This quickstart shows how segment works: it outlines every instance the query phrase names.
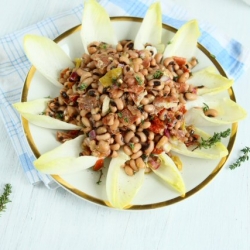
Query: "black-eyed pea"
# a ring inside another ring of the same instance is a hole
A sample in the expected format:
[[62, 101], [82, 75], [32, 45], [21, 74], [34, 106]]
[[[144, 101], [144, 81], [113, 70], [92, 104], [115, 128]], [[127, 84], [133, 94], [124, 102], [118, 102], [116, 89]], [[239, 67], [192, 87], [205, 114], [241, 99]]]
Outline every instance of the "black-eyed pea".
[[129, 58], [125, 56], [121, 56], [119, 59], [120, 64], [121, 63], [124, 63], [128, 65], [130, 64], [130, 59]]
[[133, 147], [132, 148], [132, 152], [135, 153], [137, 153], [140, 149], [141, 151], [142, 145], [139, 143], [134, 143]]
[[123, 47], [121, 43], [118, 43], [116, 47], [116, 49], [119, 53], [120, 52], [123, 50]]
[[96, 134], [101, 135], [99, 134], [103, 134], [107, 132], [107, 128], [103, 126], [96, 129]]
[[114, 101], [116, 104], [118, 110], [123, 110], [124, 106], [124, 105], [121, 99], [116, 98], [115, 100], [114, 98]]
[[123, 145], [125, 144], [123, 140], [123, 137], [121, 133], [117, 134], [115, 136], [115, 141], [122, 146]]
[[154, 133], [151, 131], [149, 131], [148, 138], [149, 141], [154, 140]]
[[140, 142], [144, 143], [145, 142], [147, 141], [147, 138], [145, 134], [146, 133], [140, 132], [135, 133], [139, 136], [140, 140]]
[[156, 61], [157, 64], [160, 64], [161, 60], [162, 60], [163, 54], [161, 53], [157, 53], [154, 57]]
[[181, 95], [180, 93], [179, 98], [180, 103], [185, 104], [186, 104], [186, 101], [182, 93]]
[[116, 143], [112, 145], [110, 145], [110, 149], [114, 151], [118, 151], [120, 148], [120, 144]]
[[146, 166], [142, 158], [140, 157], [135, 160], [136, 166], [140, 169], [142, 169], [146, 167]]
[[137, 172], [138, 170], [138, 168], [136, 164], [135, 160], [131, 159], [129, 162], [130, 167], [135, 171], [133, 172]]
[[157, 65], [156, 60], [153, 58], [150, 63], [151, 66], [153, 67]]
[[91, 127], [91, 124], [88, 118], [86, 117], [82, 117], [81, 122], [82, 120], [82, 124], [86, 127]]
[[100, 142], [99, 140], [98, 147], [97, 148], [99, 152], [105, 152], [110, 151], [110, 147], [108, 142], [101, 140]]
[[134, 175], [134, 171], [133, 170], [130, 166], [126, 165], [125, 165], [124, 169], [125, 173], [129, 176], [133, 176]]
[[130, 141], [135, 135], [133, 131], [128, 131], [124, 137], [124, 139], [125, 143], [129, 143]]
[[167, 142], [168, 144], [168, 138], [166, 136], [162, 136], [160, 140], [157, 142], [156, 147], [157, 148], [162, 148]]
[[212, 118], [215, 117], [217, 117], [219, 114], [217, 110], [213, 109], [209, 109], [203, 113], [205, 114], [205, 115]]
[[133, 159], [136, 159], [140, 157], [142, 157], [140, 156], [144, 153], [140, 150], [130, 156], [132, 160]]
[[149, 141], [148, 144], [148, 146], [144, 151], [145, 154], [148, 155], [154, 150], [154, 141]]
[[180, 83], [184, 83], [188, 80], [189, 76], [189, 72], [185, 72], [181, 75], [180, 76], [178, 79], [179, 84]]
[[118, 155], [117, 151], [112, 151], [112, 152], [110, 156], [111, 158], [115, 158], [119, 156]]
[[128, 129], [134, 132], [136, 131], [136, 125], [135, 124], [131, 124], [127, 126]]
[[[168, 67], [170, 63], [174, 62], [173, 58], [172, 57], [168, 57], [163, 60], [163, 65], [166, 67]], [[171, 66], [172, 66], [172, 65], [171, 64]]]
[[98, 135], [96, 136], [96, 140], [101, 141], [101, 140], [105, 141], [111, 138], [111, 135], [108, 133], [104, 133], [106, 134]]
[[101, 126], [103, 126], [103, 122], [100, 120], [96, 122], [95, 123], [95, 127], [97, 128]]
[[146, 105], [149, 104], [149, 99], [145, 97], [141, 100], [140, 104], [141, 103], [142, 105]]
[[185, 98], [188, 100], [196, 100], [197, 98], [197, 94], [188, 92], [186, 93], [185, 94]]
[[114, 123], [110, 126], [110, 129], [113, 131], [117, 130], [117, 128], [118, 128], [120, 123], [118, 119], [114, 119]]
[[131, 149], [128, 145], [125, 145], [123, 148], [124, 153], [130, 156], [130, 155], [134, 154], [133, 153]]
[[101, 118], [101, 114], [95, 114], [93, 115], [92, 116], [93, 120], [95, 121], [99, 121]]
[[97, 108], [93, 108], [91, 111], [91, 113], [92, 115], [97, 114], [100, 110], [100, 108], [98, 106]]
[[144, 111], [145, 111], [150, 114], [151, 112], [152, 114], [155, 110], [155, 106], [151, 104], [148, 104], [144, 106]]
[[145, 122], [141, 123], [140, 127], [144, 129], [146, 129], [150, 127], [151, 126], [151, 122], [147, 121], [143, 121]]
[[141, 69], [140, 72], [145, 76], [149, 75], [148, 74], [148, 70], [146, 69]]
[[135, 136], [130, 140], [132, 144], [133, 143], [139, 143], [140, 141], [138, 137], [136, 136]]

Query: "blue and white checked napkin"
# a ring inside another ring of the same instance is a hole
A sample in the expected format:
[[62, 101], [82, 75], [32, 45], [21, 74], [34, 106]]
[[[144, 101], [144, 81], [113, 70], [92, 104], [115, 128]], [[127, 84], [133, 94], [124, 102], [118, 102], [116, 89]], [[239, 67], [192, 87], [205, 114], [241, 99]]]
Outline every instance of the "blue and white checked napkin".
[[[0, 114], [13, 145], [19, 157], [22, 167], [31, 184], [35, 184], [42, 181], [48, 188], [52, 188], [56, 185], [53, 180], [49, 176], [38, 173], [34, 168], [32, 162], [36, 159], [30, 148], [26, 140], [21, 123], [20, 116], [12, 109], [12, 104], [21, 100], [20, 99], [23, 85], [27, 74], [31, 66], [23, 51], [22, 44], [23, 38], [25, 34], [39, 34], [54, 39], [65, 31], [81, 23], [83, 5], [79, 5], [71, 10], [52, 17], [24, 29], [0, 38]], [[237, 41], [229, 38], [224, 35], [214, 27], [203, 21], [199, 22], [202, 33], [199, 42], [213, 54], [222, 66], [229, 77], [236, 80], [247, 70], [250, 65], [250, 53]], [[110, 16], [134, 16], [143, 17], [149, 6], [154, 0], [101, 0], [100, 2], [105, 8], [109, 12]], [[162, 1], [163, 22], [172, 26], [178, 28], [186, 21], [196, 17], [189, 17], [185, 10], [176, 5], [170, 0], [166, 1]]]

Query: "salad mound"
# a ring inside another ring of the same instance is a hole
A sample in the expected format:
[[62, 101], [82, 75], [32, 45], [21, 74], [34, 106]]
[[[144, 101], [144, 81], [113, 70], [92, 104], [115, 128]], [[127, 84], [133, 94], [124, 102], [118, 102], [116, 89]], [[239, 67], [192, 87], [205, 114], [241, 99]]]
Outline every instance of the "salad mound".
[[[57, 97], [36, 100], [14, 104], [14, 107], [30, 122], [41, 127], [57, 129], [57, 139], [62, 145], [42, 155], [34, 162], [34, 166], [41, 172], [49, 174], [64, 174], [77, 172], [92, 167], [94, 171], [102, 170], [104, 158], [111, 158], [106, 180], [107, 205], [121, 209], [129, 207], [143, 183], [145, 174], [150, 172], [155, 174], [183, 197], [186, 191], [184, 181], [180, 172], [182, 168], [181, 154], [192, 157], [211, 159], [221, 158], [228, 154], [227, 149], [219, 140], [229, 135], [229, 131], [211, 136], [195, 126], [217, 126], [223, 124], [230, 124], [245, 118], [246, 112], [237, 104], [229, 99], [217, 100], [215, 105], [213, 101], [214, 95], [231, 87], [233, 81], [221, 76], [212, 67], [196, 72], [192, 71], [199, 62], [199, 58], [193, 57], [200, 31], [196, 20], [192, 20], [181, 27], [167, 45], [161, 39], [161, 11], [159, 2], [152, 4], [147, 12], [135, 39], [118, 41], [107, 13], [95, 0], [87, 0], [84, 7], [81, 36], [85, 51], [82, 56], [73, 62], [59, 46], [47, 38], [27, 34], [24, 40], [25, 52], [31, 62], [49, 81], [59, 87]], [[233, 111], [237, 111], [237, 115], [227, 116], [229, 102]], [[43, 57], [38, 60], [36, 52], [38, 48], [42, 51]], [[92, 18], [94, 12], [97, 19]]]

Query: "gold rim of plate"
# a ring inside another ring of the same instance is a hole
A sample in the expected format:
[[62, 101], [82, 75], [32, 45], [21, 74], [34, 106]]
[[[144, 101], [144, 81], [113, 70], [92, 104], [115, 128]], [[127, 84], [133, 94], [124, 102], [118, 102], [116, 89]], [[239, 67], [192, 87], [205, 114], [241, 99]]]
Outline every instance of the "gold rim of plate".
[[[181, 201], [186, 199], [199, 191], [204, 187], [217, 175], [224, 165], [230, 154], [232, 150], [235, 140], [237, 133], [238, 123], [233, 123], [232, 125], [230, 139], [227, 148], [229, 152], [227, 156], [222, 158], [211, 174], [197, 186], [186, 193], [185, 197], [180, 196], [172, 199], [152, 204], [136, 205], [132, 205], [126, 209], [133, 210], [140, 210], [153, 209], [170, 205]], [[109, 202], [96, 198], [85, 193], [79, 190], [67, 182], [61, 177], [58, 175], [51, 175], [54, 180], [60, 185], [69, 191], [78, 196], [94, 203], [105, 206], [110, 207]], [[35, 156], [38, 158], [40, 154], [33, 140], [29, 127], [29, 123], [26, 119], [22, 118], [23, 125], [25, 134], [29, 144]], [[30, 85], [36, 70], [34, 66], [32, 66], [26, 78], [23, 89], [21, 101], [23, 102], [27, 101], [28, 94]], [[215, 66], [221, 75], [227, 77], [226, 73], [218, 62], [210, 52], [204, 47], [198, 43], [197, 47], [208, 57]], [[62, 34], [54, 40], [57, 43], [72, 34], [81, 30], [81, 25], [78, 25]], [[112, 17], [111, 20], [114, 21], [125, 21], [142, 22], [142, 18], [130, 17]], [[163, 23], [163, 28], [169, 31], [176, 33], [177, 29]], [[232, 87], [228, 91], [231, 100], [236, 101], [234, 93]]]

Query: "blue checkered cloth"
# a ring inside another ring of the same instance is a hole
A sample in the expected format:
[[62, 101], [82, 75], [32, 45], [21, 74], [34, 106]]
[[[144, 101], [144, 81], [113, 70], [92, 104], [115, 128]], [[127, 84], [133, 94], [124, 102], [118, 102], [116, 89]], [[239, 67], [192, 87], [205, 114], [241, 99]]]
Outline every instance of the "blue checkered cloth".
[[[31, 184], [35, 184], [42, 181], [48, 188], [52, 188], [56, 185], [49, 176], [40, 173], [36, 171], [32, 162], [36, 159], [28, 144], [24, 133], [19, 114], [12, 108], [12, 104], [20, 101], [22, 90], [26, 76], [31, 66], [23, 51], [22, 42], [25, 34], [39, 34], [54, 39], [67, 30], [81, 23], [83, 5], [79, 5], [71, 10], [46, 19], [34, 25], [28, 27], [24, 29], [0, 38], [0, 116], [1, 116], [14, 148], [19, 158], [24, 171], [28, 178]], [[199, 42], [213, 54], [226, 72], [229, 78], [233, 78], [235, 81], [250, 67], [250, 54], [248, 50], [242, 46], [239, 42], [224, 35], [214, 27], [203, 21], [198, 22], [202, 33]], [[147, 11], [148, 7], [153, 1], [149, 0], [101, 0], [100, 2], [105, 8], [109, 12], [110, 16], [132, 16], [143, 17]], [[191, 17], [179, 6], [169, 0], [167, 1], [162, 1], [163, 22], [172, 26], [178, 28], [187, 21], [196, 17]]]

